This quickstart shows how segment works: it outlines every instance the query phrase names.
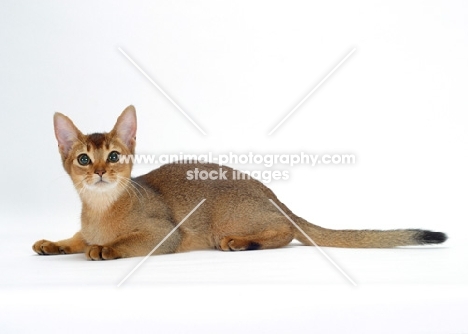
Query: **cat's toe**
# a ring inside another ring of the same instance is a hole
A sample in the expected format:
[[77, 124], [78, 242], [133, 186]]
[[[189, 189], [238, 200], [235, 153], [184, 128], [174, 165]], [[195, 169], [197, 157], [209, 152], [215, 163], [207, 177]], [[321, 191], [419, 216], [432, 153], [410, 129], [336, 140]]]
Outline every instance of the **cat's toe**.
[[223, 237], [219, 242], [219, 244], [217, 246], [218, 249], [224, 251], [231, 251], [229, 244], [232, 239], [229, 237]]
[[39, 240], [32, 247], [35, 252], [40, 255], [51, 255], [60, 254], [60, 251], [58, 246], [54, 243], [47, 240]]
[[92, 261], [98, 260], [102, 260], [101, 256], [101, 252], [102, 246], [95, 245], [91, 245], [86, 251], [86, 256], [88, 260], [94, 260]]
[[120, 258], [119, 254], [112, 248], [106, 246], [102, 248], [101, 255], [102, 259], [107, 260], [115, 259]]
[[237, 251], [252, 250], [256, 250], [261, 248], [261, 246], [258, 242], [247, 239], [232, 237], [226, 236], [228, 237], [223, 237], [220, 241], [218, 246], [216, 247], [220, 250], [225, 251]]
[[114, 249], [110, 247], [106, 246], [92, 245], [87, 249], [86, 254], [88, 260], [107, 260], [116, 259], [120, 257]]
[[249, 242], [247, 241], [242, 240], [227, 236], [221, 239], [219, 244], [218, 249], [225, 251], [240, 251], [248, 249]]
[[43, 253], [40, 247], [40, 246], [44, 240], [40, 240], [36, 242], [35, 242], [32, 247], [33, 251], [40, 255], [43, 255]]

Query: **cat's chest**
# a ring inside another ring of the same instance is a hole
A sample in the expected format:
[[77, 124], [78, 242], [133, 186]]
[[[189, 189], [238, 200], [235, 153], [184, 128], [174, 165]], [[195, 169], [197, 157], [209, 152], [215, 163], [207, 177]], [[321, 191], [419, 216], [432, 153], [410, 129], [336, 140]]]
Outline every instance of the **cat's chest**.
[[116, 239], [120, 235], [124, 232], [125, 227], [120, 217], [104, 216], [94, 216], [84, 215], [82, 218], [82, 223], [81, 232], [84, 238], [89, 245], [103, 245], [112, 241]]

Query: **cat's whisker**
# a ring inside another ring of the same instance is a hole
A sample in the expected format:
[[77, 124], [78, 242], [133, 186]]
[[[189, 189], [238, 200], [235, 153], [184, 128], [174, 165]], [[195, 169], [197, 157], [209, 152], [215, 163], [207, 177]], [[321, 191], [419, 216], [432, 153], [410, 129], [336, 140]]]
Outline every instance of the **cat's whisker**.
[[146, 193], [147, 191], [145, 187], [144, 187], [140, 184], [131, 178], [129, 177], [121, 176], [121, 177], [126, 179], [132, 183], [134, 185], [139, 187], [145, 191]]
[[[142, 194], [138, 191], [138, 193], [134, 190], [137, 190], [131, 183], [132, 182], [127, 183], [124, 181], [129, 180], [129, 179], [125, 177], [118, 176], [117, 179], [118, 185], [124, 188], [125, 190], [128, 194], [132, 201], [133, 201], [133, 197], [136, 197], [141, 205], [141, 200], [140, 196], [142, 196]], [[134, 196], [131, 196], [130, 192], [131, 190]]]
[[[141, 204], [141, 199], [143, 196], [143, 194], [131, 183], [133, 182], [129, 182], [128, 184], [129, 188], [133, 191], [135, 195], [138, 199]], [[131, 181], [130, 179], [126, 178], [127, 180]]]
[[145, 190], [146, 195], [147, 197], [149, 196], [147, 191], [144, 187], [140, 185], [136, 182], [131, 179], [129, 179], [130, 183], [133, 189], [134, 188], [142, 197], [143, 195], [140, 190], [139, 190], [137, 186], [138, 186], [142, 189]]
[[[118, 186], [124, 189], [127, 193], [131, 201], [133, 202], [133, 197], [130, 192], [126, 184], [125, 184], [119, 179], [117, 179]], [[134, 193], [135, 197], [139, 198], [138, 197], [137, 194]]]
[[141, 203], [141, 199], [142, 195], [130, 182], [128, 185], [129, 187], [127, 188], [131, 189], [134, 194], [139, 200]]
[[126, 191], [129, 195], [131, 197], [130, 191], [132, 191], [133, 195], [136, 197], [138, 197], [138, 194], [128, 185], [130, 184], [125, 183], [123, 179], [122, 181], [122, 178], [118, 177], [117, 180], [118, 185]]
[[81, 198], [81, 196], [86, 190], [86, 188], [87, 187], [83, 186], [80, 188], [78, 187], [86, 181], [86, 177], [84, 178], [78, 182], [73, 183], [76, 189], [78, 189], [79, 188], [78, 194]]
[[130, 181], [135, 188], [137, 187], [135, 186], [137, 186], [144, 190], [146, 194], [147, 197], [149, 197], [149, 196], [147, 188], [144, 187], [137, 182], [133, 180], [130, 177], [129, 179]]
[[139, 189], [137, 188], [139, 187], [145, 191], [146, 195], [146, 197], [150, 197], [149, 196], [147, 189], [135, 181], [130, 178], [121, 176], [117, 176], [121, 179], [126, 179], [124, 180], [129, 181], [129, 186], [130, 186], [135, 190], [143, 197], [143, 195]]
[[81, 198], [81, 196], [86, 190], [86, 187], [81, 187], [78, 193], [78, 194]]

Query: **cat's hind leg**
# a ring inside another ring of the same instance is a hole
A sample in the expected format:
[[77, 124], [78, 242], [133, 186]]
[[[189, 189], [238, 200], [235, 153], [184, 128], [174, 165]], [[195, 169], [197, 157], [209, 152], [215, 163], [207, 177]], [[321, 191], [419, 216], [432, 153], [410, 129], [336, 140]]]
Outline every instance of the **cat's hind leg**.
[[278, 248], [288, 245], [294, 239], [293, 226], [283, 217], [279, 217], [276, 215], [270, 215], [270, 217], [262, 217], [262, 220], [267, 218], [268, 222], [263, 221], [239, 222], [239, 226], [237, 226], [230, 231], [227, 229], [226, 234], [218, 236], [217, 249], [224, 251], [233, 251], [252, 250]]

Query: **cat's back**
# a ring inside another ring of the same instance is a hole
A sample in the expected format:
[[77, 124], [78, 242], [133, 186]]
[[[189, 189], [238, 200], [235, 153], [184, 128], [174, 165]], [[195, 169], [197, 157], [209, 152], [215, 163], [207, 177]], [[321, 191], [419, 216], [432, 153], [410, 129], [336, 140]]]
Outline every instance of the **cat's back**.
[[195, 162], [191, 163], [181, 162], [174, 162], [162, 166], [146, 174], [135, 178], [135, 181], [146, 185], [158, 192], [163, 193], [168, 191], [175, 192], [192, 190], [213, 189], [231, 188], [235, 186], [233, 180], [234, 169], [229, 167], [211, 163], [205, 163]]
[[209, 163], [186, 163], [178, 162], [164, 165], [144, 175], [135, 178], [135, 181], [150, 188], [154, 191], [160, 194], [165, 198], [176, 198], [180, 200], [190, 198], [196, 200], [199, 198], [213, 199], [225, 196], [251, 196], [255, 197], [264, 195], [269, 189], [260, 182], [227, 166], [221, 166], [217, 164]]

